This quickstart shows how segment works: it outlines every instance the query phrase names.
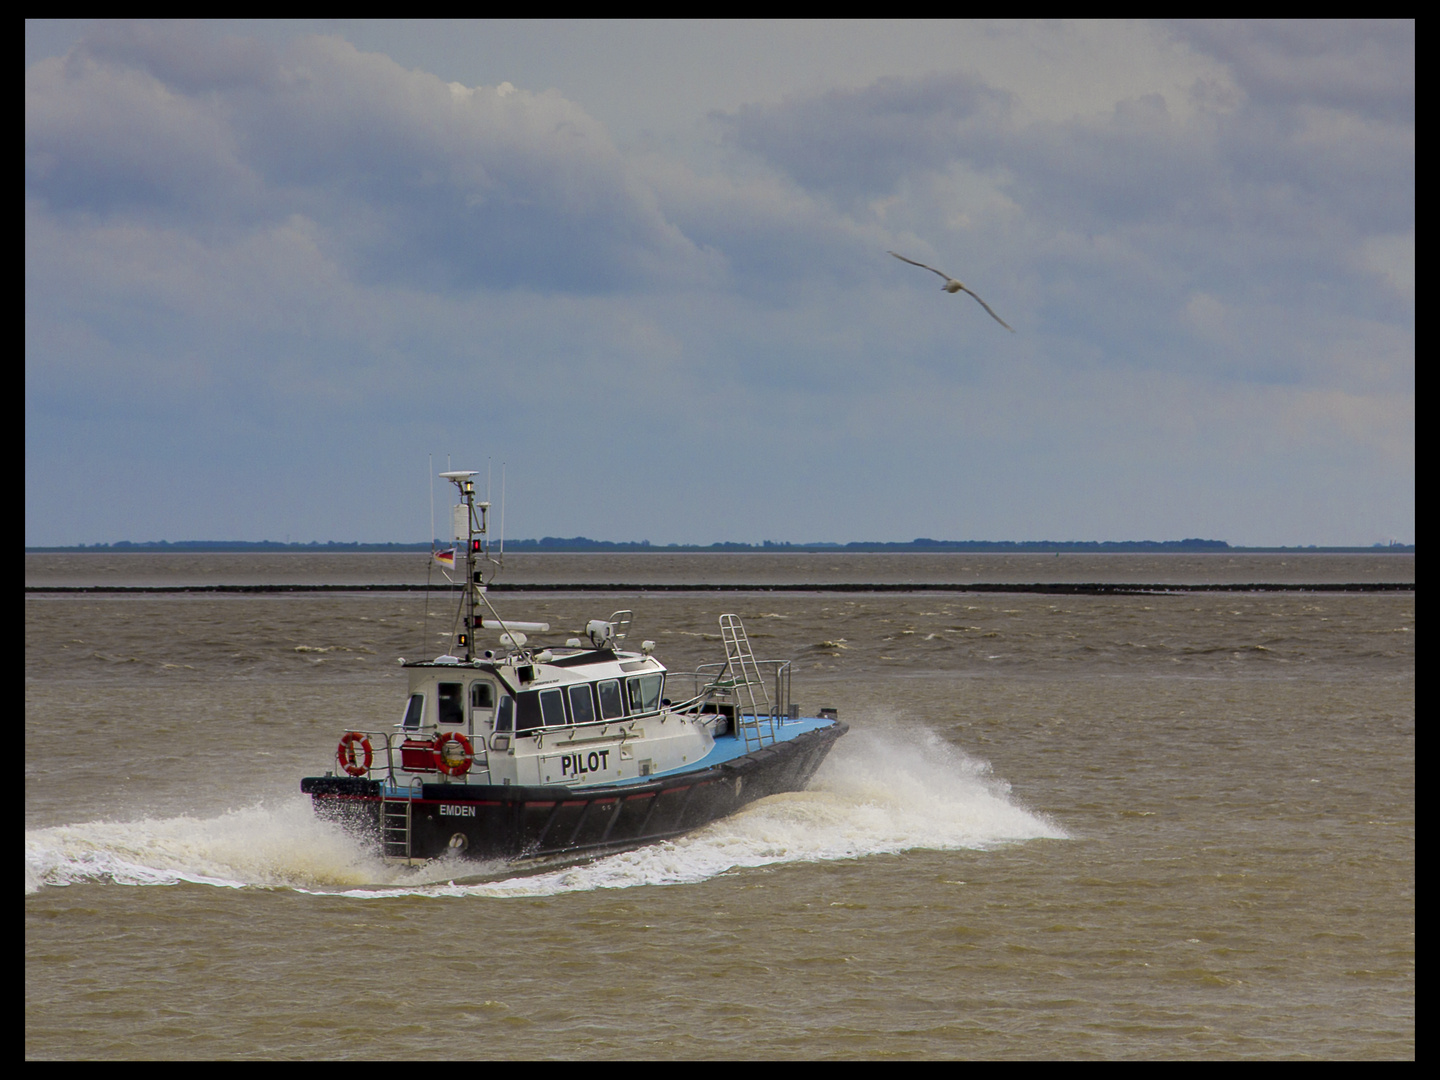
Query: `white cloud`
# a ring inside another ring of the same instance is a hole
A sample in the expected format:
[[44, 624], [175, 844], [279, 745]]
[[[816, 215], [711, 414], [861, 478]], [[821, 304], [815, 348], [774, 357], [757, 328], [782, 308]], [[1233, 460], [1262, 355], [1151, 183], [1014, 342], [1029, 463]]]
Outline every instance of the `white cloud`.
[[[1284, 500], [1347, 483], [1372, 503], [1379, 490], [1413, 520], [1413, 29], [1130, 24], [850, 28], [727, 29], [770, 57], [809, 43], [800, 75], [726, 68], [726, 46], [675, 28], [691, 54], [641, 49], [611, 26], [592, 30], [616, 45], [603, 69], [575, 60], [572, 75], [604, 108], [541, 77], [568, 48], [516, 50], [481, 71], [381, 47], [385, 24], [361, 28], [365, 44], [262, 24], [258, 42], [193, 25], [104, 24], [26, 71], [26, 280], [27, 528], [49, 541], [76, 460], [109, 470], [114, 503], [92, 509], [116, 538], [176, 534], [203, 476], [249, 492], [257, 531], [303, 533], [278, 521], [315, 494], [292, 477], [296, 460], [363, 465], [377, 490], [362, 510], [324, 492], [314, 535], [387, 539], [410, 535], [382, 507], [399, 503], [426, 451], [514, 455], [546, 491], [524, 533], [671, 540], [754, 539], [744, 518], [712, 524], [707, 507], [766, 499], [765, 537], [857, 539], [849, 494], [867, 482], [889, 540], [923, 535], [1216, 536], [1311, 543], [1355, 538], [1291, 508], [1292, 534], [1242, 508], [1276, 506], [1281, 483], [1260, 461], [1285, 462]], [[884, 254], [890, 248], [942, 267], [975, 288], [1020, 334], [1004, 334], [974, 302]], [[925, 494], [935, 462], [954, 471], [957, 512]], [[634, 96], [675, 94], [625, 114], [616, 65]], [[1168, 496], [1178, 482], [1203, 490], [1192, 506]], [[682, 86], [661, 77], [688, 62], [696, 76]], [[724, 478], [712, 474], [721, 443], [734, 455]], [[632, 128], [684, 115], [641, 140]]]
[[1362, 264], [1368, 270], [1378, 275], [1398, 293], [1413, 302], [1415, 286], [1415, 234], [1411, 232], [1370, 236], [1363, 241], [1361, 249]]
[[183, 65], [186, 81], [164, 82], [185, 47], [214, 47], [198, 28], [182, 43], [179, 34], [125, 34], [120, 50], [107, 34], [86, 41], [64, 59], [42, 61], [27, 72], [27, 190], [53, 213], [89, 212], [102, 218], [138, 214], [164, 225], [202, 219], [202, 232], [303, 215], [324, 226], [327, 244], [358, 277], [437, 288], [532, 287], [593, 293], [705, 276], [705, 259], [659, 214], [649, 190], [635, 183], [603, 128], [558, 93], [476, 88], [460, 95], [433, 75], [403, 69], [384, 56], [362, 53], [340, 39], [303, 38], [273, 57], [258, 46], [243, 50], [249, 66], [228, 65], [221, 82], [198, 85], [190, 65]]
[[1170, 25], [1177, 36], [1225, 64], [1234, 80], [1253, 98], [1267, 104], [1335, 107], [1380, 118], [1413, 119], [1415, 79], [1414, 22], [1409, 20], [1376, 20], [1365, 22], [1330, 20], [1239, 20], [1177, 23]]

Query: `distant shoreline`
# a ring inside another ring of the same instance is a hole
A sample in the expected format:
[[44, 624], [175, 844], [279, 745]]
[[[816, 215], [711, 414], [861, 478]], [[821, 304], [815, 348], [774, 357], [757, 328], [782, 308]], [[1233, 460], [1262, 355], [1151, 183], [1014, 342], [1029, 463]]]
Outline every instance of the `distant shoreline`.
[[[547, 537], [541, 540], [507, 541], [508, 552], [549, 554], [624, 553], [668, 554], [681, 553], [784, 553], [809, 554], [869, 553], [1102, 554], [1108, 553], [1247, 554], [1415, 554], [1415, 545], [1243, 547], [1212, 540], [1071, 542], [935, 541], [923, 539], [909, 542], [867, 542], [799, 544], [767, 542], [761, 544], [719, 543], [708, 545], [653, 545], [647, 542], [611, 542]], [[25, 548], [25, 554], [106, 554], [299, 553], [322, 554], [369, 553], [427, 553], [436, 545], [426, 544], [319, 542], [301, 543], [220, 541], [122, 543]]]
[[[939, 592], [968, 593], [1031, 593], [1057, 595], [1146, 595], [1199, 592], [1243, 593], [1248, 592], [1415, 592], [1414, 582], [1189, 584], [1059, 583], [775, 583], [764, 584], [690, 583], [623, 584], [619, 583], [529, 583], [488, 585], [490, 592], [614, 593], [701, 592], [896, 593]], [[140, 586], [25, 586], [26, 594], [320, 593], [459, 592], [449, 587], [396, 583], [392, 584], [289, 584]]]

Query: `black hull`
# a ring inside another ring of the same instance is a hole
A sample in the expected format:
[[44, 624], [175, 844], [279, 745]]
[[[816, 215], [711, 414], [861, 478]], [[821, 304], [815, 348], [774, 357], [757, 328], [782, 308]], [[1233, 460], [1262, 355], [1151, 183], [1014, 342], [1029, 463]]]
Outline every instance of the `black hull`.
[[403, 814], [403, 803], [383, 800], [379, 781], [346, 777], [304, 777], [300, 790], [311, 795], [317, 814], [345, 823], [378, 844], [383, 855], [421, 860], [452, 854], [479, 861], [607, 852], [673, 837], [720, 819], [767, 795], [803, 789], [848, 725], [840, 724], [803, 734], [702, 771], [615, 786], [588, 788], [425, 784], [410, 805], [408, 852], [402, 845], [399, 816], [391, 817], [391, 828], [381, 826], [387, 816]]

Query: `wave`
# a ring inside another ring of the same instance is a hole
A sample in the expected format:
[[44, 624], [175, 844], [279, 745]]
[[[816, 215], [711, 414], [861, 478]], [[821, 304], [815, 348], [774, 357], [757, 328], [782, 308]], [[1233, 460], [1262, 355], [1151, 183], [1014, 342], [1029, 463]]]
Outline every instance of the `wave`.
[[25, 888], [27, 895], [45, 886], [61, 886], [90, 881], [108, 881], [130, 885], [173, 885], [185, 882], [235, 888], [362, 884], [383, 879], [384, 863], [365, 856], [363, 847], [341, 829], [315, 817], [306, 798], [298, 796], [278, 807], [253, 806], [208, 818], [187, 816], [129, 821], [100, 821], [26, 831]]
[[843, 737], [807, 791], [768, 797], [727, 818], [677, 839], [569, 865], [523, 867], [442, 860], [411, 869], [385, 863], [337, 826], [314, 818], [308, 799], [298, 796], [278, 807], [255, 806], [207, 819], [188, 817], [60, 826], [26, 832], [26, 893], [91, 880], [130, 885], [174, 885], [183, 882], [229, 888], [286, 888], [301, 892], [367, 898], [407, 895], [512, 897], [699, 882], [738, 869], [780, 864], [841, 860], [913, 850], [985, 849], [1001, 844], [1068, 836], [1058, 825], [1020, 805], [985, 762], [967, 755], [930, 730], [871, 717]]

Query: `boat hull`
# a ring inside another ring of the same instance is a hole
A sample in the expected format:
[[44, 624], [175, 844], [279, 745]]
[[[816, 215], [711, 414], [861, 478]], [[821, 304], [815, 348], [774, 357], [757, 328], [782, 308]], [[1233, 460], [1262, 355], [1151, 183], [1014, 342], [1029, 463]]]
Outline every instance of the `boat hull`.
[[301, 786], [321, 816], [341, 822], [377, 846], [385, 857], [417, 862], [450, 854], [473, 860], [516, 859], [566, 854], [600, 853], [674, 837], [724, 817], [764, 796], [803, 789], [848, 725], [837, 721], [831, 726], [802, 734], [705, 769], [632, 782], [588, 787], [540, 787], [420, 784], [417, 795], [405, 799], [385, 798], [380, 780], [332, 776], [303, 778]]

